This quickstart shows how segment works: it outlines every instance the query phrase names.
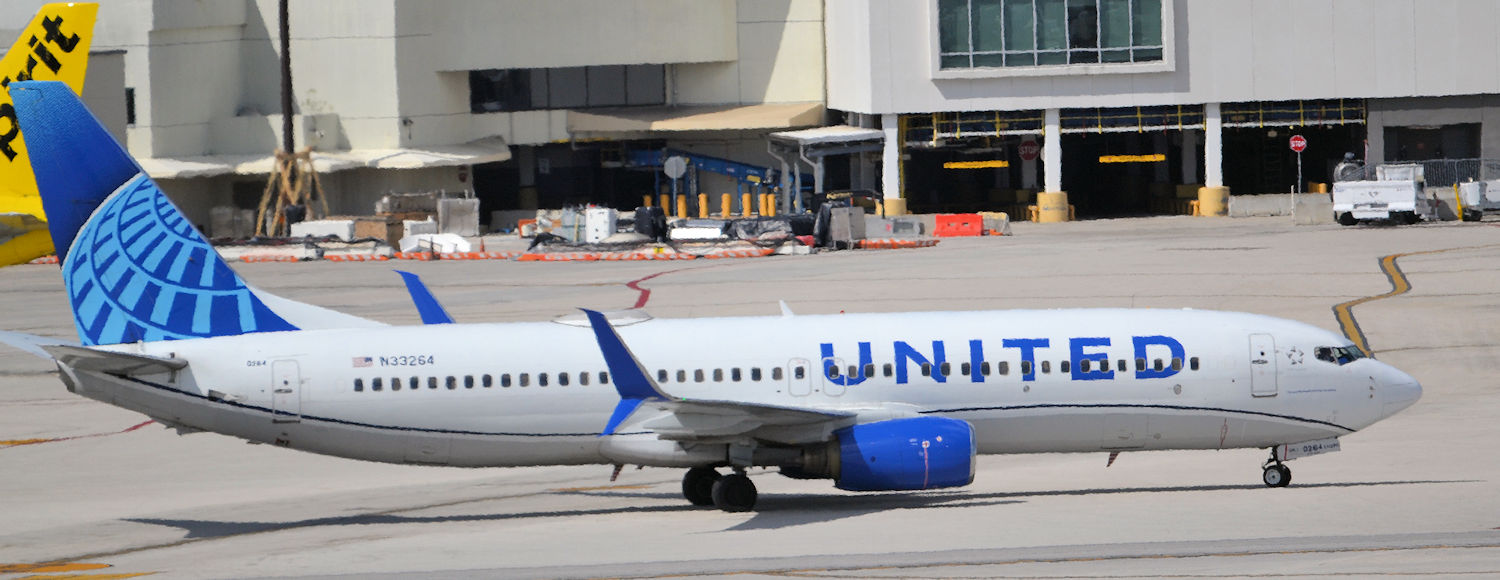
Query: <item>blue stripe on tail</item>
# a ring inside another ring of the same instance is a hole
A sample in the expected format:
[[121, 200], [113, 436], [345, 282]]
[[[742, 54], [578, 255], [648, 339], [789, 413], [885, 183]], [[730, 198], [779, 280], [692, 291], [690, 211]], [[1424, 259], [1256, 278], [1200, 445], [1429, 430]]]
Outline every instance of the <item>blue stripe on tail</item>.
[[9, 86], [33, 165], [55, 246], [58, 250], [81, 341], [87, 345], [169, 340], [297, 329], [269, 309], [227, 265], [206, 240], [90, 114], [64, 84], [52, 82], [14, 82]]

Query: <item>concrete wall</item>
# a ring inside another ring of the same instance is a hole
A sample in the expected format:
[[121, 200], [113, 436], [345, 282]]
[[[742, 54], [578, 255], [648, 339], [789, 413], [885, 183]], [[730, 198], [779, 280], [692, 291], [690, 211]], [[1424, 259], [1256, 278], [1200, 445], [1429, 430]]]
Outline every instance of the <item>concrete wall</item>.
[[680, 104], [744, 104], [798, 102], [820, 102], [824, 100], [824, 61], [823, 0], [739, 0], [733, 37], [737, 40], [737, 58], [722, 62], [675, 64], [672, 102]]
[[871, 113], [1039, 109], [1053, 107], [1107, 107], [1330, 98], [1379, 98], [1500, 93], [1500, 45], [1492, 31], [1500, 24], [1500, 4], [1489, 0], [1255, 0], [1211, 2], [1169, 1], [1164, 29], [1170, 57], [1159, 65], [1085, 65], [953, 71], [936, 68], [936, 0], [827, 0], [829, 108]]
[[1470, 95], [1452, 97], [1413, 99], [1388, 99], [1370, 100], [1367, 104], [1368, 121], [1367, 126], [1369, 156], [1372, 161], [1395, 161], [1390, 159], [1384, 159], [1385, 149], [1384, 131], [1387, 127], [1434, 126], [1471, 123], [1481, 123], [1480, 140], [1481, 158], [1500, 158], [1500, 95]]

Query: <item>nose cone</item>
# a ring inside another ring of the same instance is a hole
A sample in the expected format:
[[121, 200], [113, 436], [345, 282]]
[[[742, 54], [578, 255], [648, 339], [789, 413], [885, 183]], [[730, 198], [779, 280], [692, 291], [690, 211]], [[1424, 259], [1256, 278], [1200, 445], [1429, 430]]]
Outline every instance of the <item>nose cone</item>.
[[1382, 404], [1382, 417], [1388, 417], [1414, 404], [1422, 397], [1422, 387], [1416, 379], [1406, 373], [1388, 365], [1384, 365], [1382, 371], [1377, 377]]

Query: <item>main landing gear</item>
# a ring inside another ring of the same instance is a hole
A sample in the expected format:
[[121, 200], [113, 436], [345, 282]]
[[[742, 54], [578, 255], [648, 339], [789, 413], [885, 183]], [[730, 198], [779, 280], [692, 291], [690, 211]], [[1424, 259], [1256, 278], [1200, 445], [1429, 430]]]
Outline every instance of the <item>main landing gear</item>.
[[1291, 470], [1276, 457], [1275, 450], [1273, 447], [1270, 458], [1263, 465], [1263, 482], [1270, 487], [1286, 487], [1291, 482]]
[[715, 469], [707, 467], [699, 467], [688, 470], [683, 480], [683, 494], [693, 505], [702, 506], [712, 505], [726, 512], [744, 512], [752, 510], [759, 495], [753, 483], [740, 468], [728, 475], [721, 474]]

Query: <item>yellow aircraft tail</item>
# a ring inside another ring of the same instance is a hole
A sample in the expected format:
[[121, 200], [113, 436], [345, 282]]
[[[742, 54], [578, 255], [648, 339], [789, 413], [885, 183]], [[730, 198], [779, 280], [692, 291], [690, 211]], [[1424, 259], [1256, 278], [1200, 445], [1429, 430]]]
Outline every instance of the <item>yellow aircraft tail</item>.
[[[11, 48], [0, 60], [0, 87], [8, 87], [11, 81], [32, 80], [53, 80], [65, 82], [76, 94], [82, 91], [98, 5], [93, 3], [52, 3], [42, 7]], [[8, 89], [0, 89], [0, 266], [22, 263], [53, 253], [51, 239], [47, 232], [42, 204]]]

